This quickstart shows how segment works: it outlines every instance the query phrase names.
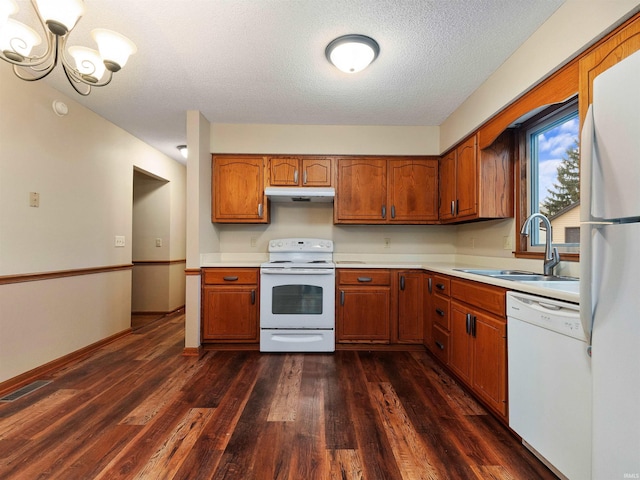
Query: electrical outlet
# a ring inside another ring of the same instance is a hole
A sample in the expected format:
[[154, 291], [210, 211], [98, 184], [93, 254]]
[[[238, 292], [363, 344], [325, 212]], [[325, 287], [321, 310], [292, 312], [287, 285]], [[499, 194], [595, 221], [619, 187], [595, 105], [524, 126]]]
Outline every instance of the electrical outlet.
[[32, 207], [39, 207], [40, 195], [39, 193], [35, 192], [30, 192], [29, 195], [29, 206]]
[[391, 239], [389, 238], [384, 238], [384, 248], [390, 248]]
[[125, 236], [115, 236], [115, 247], [124, 247], [125, 245]]
[[513, 238], [510, 236], [504, 236], [503, 239], [503, 249], [506, 250], [513, 250]]
[[155, 246], [158, 247], [162, 247], [163, 245], [162, 238], [156, 238], [155, 241]]
[[475, 241], [476, 241], [475, 237], [471, 237], [470, 240], [470, 245], [472, 249], [475, 249]]

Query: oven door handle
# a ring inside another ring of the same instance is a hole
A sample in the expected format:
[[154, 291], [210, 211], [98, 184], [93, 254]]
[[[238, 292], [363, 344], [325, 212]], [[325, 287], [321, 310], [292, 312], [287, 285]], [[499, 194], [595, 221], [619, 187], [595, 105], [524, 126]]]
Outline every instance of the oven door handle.
[[262, 268], [261, 271], [262, 274], [275, 275], [331, 275], [335, 274], [335, 269], [305, 269], [271, 268]]

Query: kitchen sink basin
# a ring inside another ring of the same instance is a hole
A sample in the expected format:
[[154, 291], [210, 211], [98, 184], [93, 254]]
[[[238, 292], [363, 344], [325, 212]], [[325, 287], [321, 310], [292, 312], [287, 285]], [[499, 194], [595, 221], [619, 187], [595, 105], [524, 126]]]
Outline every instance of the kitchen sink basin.
[[483, 269], [455, 269], [458, 271], [474, 274], [488, 276], [505, 280], [531, 282], [578, 282], [578, 278], [562, 276], [550, 276], [526, 271], [518, 270]]
[[467, 273], [489, 276], [504, 275], [534, 275], [534, 273], [526, 271], [518, 270], [512, 270], [490, 269], [453, 269], [455, 270]]

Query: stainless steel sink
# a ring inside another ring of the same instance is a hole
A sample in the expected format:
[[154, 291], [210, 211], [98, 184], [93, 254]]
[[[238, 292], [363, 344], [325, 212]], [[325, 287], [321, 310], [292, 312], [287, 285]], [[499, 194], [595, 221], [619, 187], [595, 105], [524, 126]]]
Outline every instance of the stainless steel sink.
[[519, 270], [482, 269], [454, 269], [462, 272], [492, 277], [507, 280], [515, 281], [538, 282], [556, 282], [560, 281], [567, 282], [575, 282], [579, 280], [578, 278], [562, 276], [554, 276], [538, 274], [531, 272]]
[[573, 277], [554, 276], [538, 274], [509, 274], [505, 275], [490, 275], [494, 278], [498, 278], [507, 280], [518, 281], [522, 281], [537, 282], [542, 281], [546, 282], [553, 281], [553, 282], [560, 281], [578, 281], [578, 279]]
[[455, 269], [453, 270], [469, 273], [488, 276], [505, 275], [534, 275], [534, 273], [532, 272], [520, 270], [512, 270], [490, 269]]

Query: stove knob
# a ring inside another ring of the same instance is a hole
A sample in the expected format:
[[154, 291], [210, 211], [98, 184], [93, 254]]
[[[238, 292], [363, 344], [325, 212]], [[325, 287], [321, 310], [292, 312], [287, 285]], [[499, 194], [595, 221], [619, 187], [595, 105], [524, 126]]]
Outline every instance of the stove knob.
[[278, 248], [279, 247], [282, 247], [283, 245], [283, 241], [282, 243], [281, 241], [277, 243]]

